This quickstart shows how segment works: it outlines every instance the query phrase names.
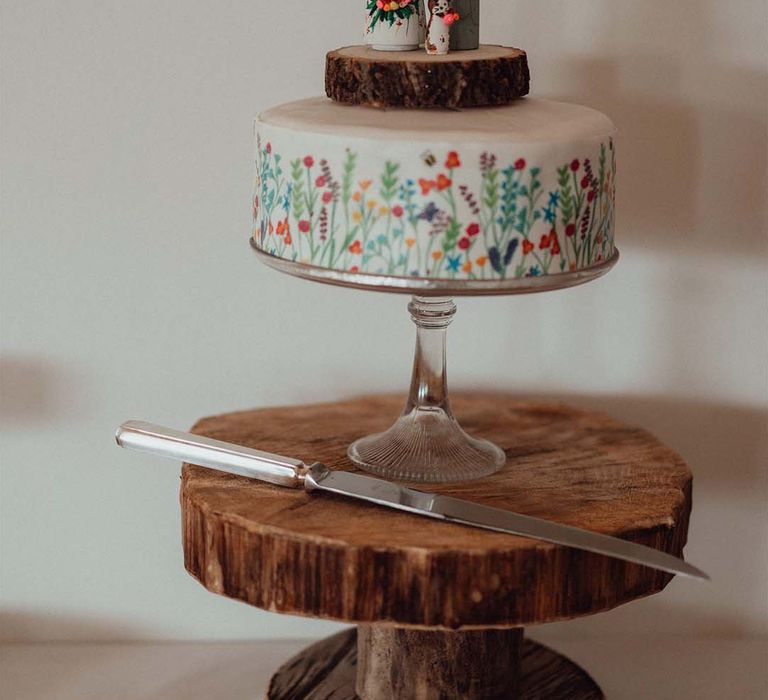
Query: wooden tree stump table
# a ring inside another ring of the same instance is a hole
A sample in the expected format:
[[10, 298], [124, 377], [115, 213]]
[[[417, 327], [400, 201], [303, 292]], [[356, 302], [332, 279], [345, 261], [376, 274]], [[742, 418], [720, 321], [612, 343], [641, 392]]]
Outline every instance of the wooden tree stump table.
[[[600, 612], [664, 589], [671, 575], [590, 553], [527, 539], [445, 523], [324, 494], [312, 495], [184, 465], [181, 490], [185, 566], [209, 590], [267, 610], [355, 623], [358, 627], [311, 646], [276, 672], [267, 695], [268, 700], [437, 699], [489, 700], [494, 699], [583, 700], [604, 697], [586, 672], [556, 653], [523, 638], [523, 626]], [[454, 397], [456, 416], [473, 435], [494, 441], [507, 451], [508, 463], [500, 473], [475, 482], [429, 485], [427, 489], [616, 536], [682, 556], [691, 506], [691, 473], [680, 457], [646, 432], [601, 415], [556, 404], [520, 402], [497, 393]], [[345, 449], [356, 438], [387, 426], [402, 407], [400, 397], [371, 397], [346, 402], [242, 412], [201, 419], [193, 429], [199, 434], [326, 464], [329, 468], [353, 470]]]

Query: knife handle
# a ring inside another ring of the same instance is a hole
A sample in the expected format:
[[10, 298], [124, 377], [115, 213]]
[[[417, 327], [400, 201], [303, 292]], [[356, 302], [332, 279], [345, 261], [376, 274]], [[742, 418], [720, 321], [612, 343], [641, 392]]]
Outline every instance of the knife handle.
[[274, 485], [295, 488], [303, 488], [308, 466], [302, 461], [249, 448], [140, 421], [129, 421], [118, 427], [115, 437], [119, 446], [201, 466], [224, 472], [257, 479]]

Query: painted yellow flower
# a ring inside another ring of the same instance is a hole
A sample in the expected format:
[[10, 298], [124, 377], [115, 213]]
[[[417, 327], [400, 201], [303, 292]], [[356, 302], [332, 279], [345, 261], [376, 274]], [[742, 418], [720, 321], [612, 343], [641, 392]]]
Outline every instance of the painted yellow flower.
[[406, 240], [405, 238], [405, 243], [408, 248], [412, 248], [416, 241], [414, 238], [407, 238]]
[[440, 251], [433, 251], [432, 254], [432, 258], [436, 261], [441, 259], [443, 255], [444, 254]]
[[352, 196], [353, 201], [358, 202], [360, 201], [362, 196], [361, 193], [362, 192], [356, 191]]
[[385, 206], [381, 206], [379, 209], [379, 214], [383, 216], [387, 214], [388, 214], [389, 210], [388, 207]]
[[360, 188], [365, 191], [369, 188], [372, 183], [372, 180], [363, 180], [359, 182], [359, 184]]
[[376, 200], [368, 200], [367, 203], [366, 202], [368, 208], [372, 210], [373, 209], [377, 206], [377, 204]]
[[462, 268], [464, 272], [469, 273], [472, 269], [472, 262], [470, 261], [466, 261], [462, 267]]
[[476, 264], [480, 267], [482, 267], [486, 264], [487, 260], [487, 256], [479, 256], [476, 260]]
[[352, 220], [357, 223], [361, 221], [362, 219], [362, 213], [359, 211], [354, 211], [352, 214]]

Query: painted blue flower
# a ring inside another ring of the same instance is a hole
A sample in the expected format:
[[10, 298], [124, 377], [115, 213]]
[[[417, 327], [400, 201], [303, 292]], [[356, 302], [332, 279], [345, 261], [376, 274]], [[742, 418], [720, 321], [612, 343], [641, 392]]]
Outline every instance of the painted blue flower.
[[403, 236], [404, 235], [404, 231], [402, 228], [398, 228], [393, 231], [392, 234], [394, 238], [398, 238]]
[[530, 169], [530, 172], [533, 178], [536, 178], [541, 172], [541, 168], [539, 167], [534, 167]]
[[375, 245], [374, 241], [369, 241], [366, 246], [366, 249], [371, 251], [375, 250]]
[[377, 239], [378, 243], [382, 246], [386, 244], [388, 240], [386, 235], [382, 234], [380, 234]]
[[527, 275], [529, 277], [537, 277], [541, 276], [541, 269], [537, 266], [532, 266], [529, 271]]
[[446, 270], [449, 271], [458, 272], [460, 267], [461, 257], [459, 254], [454, 256], [447, 256], [447, 265]]

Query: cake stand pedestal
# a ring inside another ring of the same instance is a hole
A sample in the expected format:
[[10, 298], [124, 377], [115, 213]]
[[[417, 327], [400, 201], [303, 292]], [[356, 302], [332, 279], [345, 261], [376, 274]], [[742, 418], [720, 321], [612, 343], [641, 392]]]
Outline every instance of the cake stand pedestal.
[[[185, 464], [181, 488], [185, 568], [209, 590], [267, 610], [354, 623], [358, 626], [310, 647], [276, 671], [267, 699], [408, 700], [599, 699], [603, 694], [586, 673], [556, 653], [523, 638], [524, 626], [593, 614], [662, 590], [673, 577], [652, 569], [561, 546], [441, 522], [328, 495], [311, 495]], [[430, 485], [430, 490], [628, 539], [680, 556], [686, 540], [691, 503], [691, 473], [679, 456], [647, 433], [600, 414], [548, 403], [520, 402], [502, 394], [454, 396], [456, 413], [473, 433], [502, 447], [508, 460], [504, 469], [480, 481]], [[372, 430], [397, 408], [398, 397], [370, 397], [352, 401], [235, 413], [202, 419], [194, 432], [354, 472], [345, 452], [352, 437]]]
[[452, 297], [460, 296], [528, 294], [563, 289], [596, 280], [610, 270], [619, 259], [618, 250], [607, 260], [591, 267], [566, 273], [533, 277], [487, 280], [466, 280], [398, 277], [340, 271], [289, 261], [262, 252], [252, 239], [252, 246], [262, 262], [282, 272], [317, 282], [366, 290], [413, 294], [408, 309], [417, 330], [416, 349], [409, 395], [401, 415], [388, 430], [360, 437], [349, 446], [348, 455], [358, 467], [386, 478], [425, 482], [464, 481], [488, 476], [502, 468], [506, 460], [504, 452], [492, 442], [466, 433], [453, 415], [448, 395], [446, 360], [446, 332], [456, 312]]

